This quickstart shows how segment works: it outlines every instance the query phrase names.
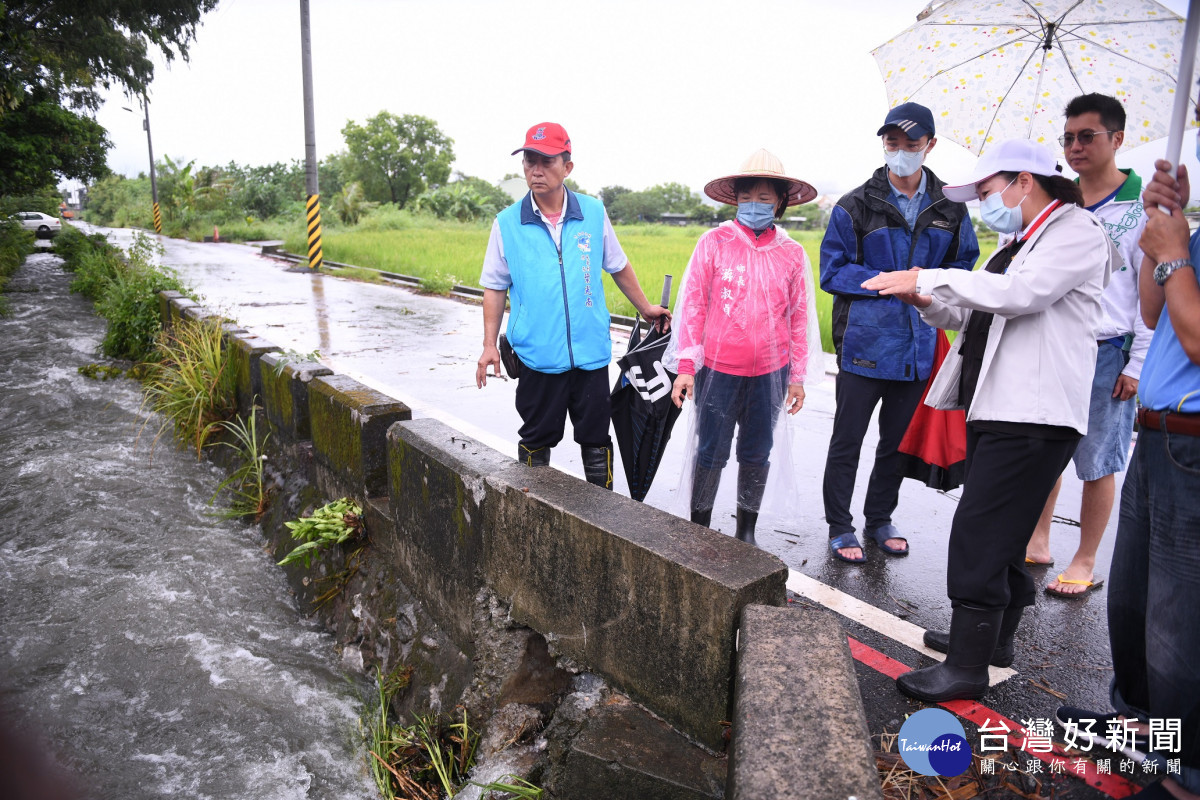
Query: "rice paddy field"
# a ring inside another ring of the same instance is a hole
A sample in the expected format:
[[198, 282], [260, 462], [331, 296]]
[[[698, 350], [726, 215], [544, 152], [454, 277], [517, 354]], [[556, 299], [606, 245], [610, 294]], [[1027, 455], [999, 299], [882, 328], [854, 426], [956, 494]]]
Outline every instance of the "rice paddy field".
[[[323, 251], [327, 260], [419, 277], [430, 290], [444, 291], [456, 283], [476, 287], [491, 223], [453, 223], [409, 217], [402, 227], [372, 230], [362, 227], [328, 230], [323, 237]], [[617, 235], [648, 297], [655, 303], [659, 298], [665, 275], [673, 275], [672, 307], [687, 263], [696, 242], [706, 228], [642, 224], [615, 227]], [[805, 249], [814, 273], [814, 286], [818, 286], [819, 250], [823, 231], [789, 231]], [[832, 297], [818, 289], [816, 301], [824, 349], [831, 352], [830, 323]], [[611, 313], [633, 316], [634, 308], [606, 275], [605, 295]], [[289, 251], [300, 253], [306, 249], [302, 235], [288, 239], [285, 245]], [[982, 241], [983, 260], [994, 250], [995, 241]]]

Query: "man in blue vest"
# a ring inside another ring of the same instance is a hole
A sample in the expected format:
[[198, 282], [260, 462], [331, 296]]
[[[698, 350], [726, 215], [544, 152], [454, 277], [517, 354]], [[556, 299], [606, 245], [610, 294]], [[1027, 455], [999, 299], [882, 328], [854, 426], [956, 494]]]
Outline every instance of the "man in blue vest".
[[530, 193], [495, 217], [479, 282], [484, 288], [484, 351], [477, 364], [477, 386], [486, 386], [488, 367], [499, 377], [501, 357], [497, 342], [507, 300], [512, 302], [505, 336], [522, 365], [516, 392], [516, 407], [522, 419], [517, 458], [529, 466], [548, 466], [551, 450], [563, 437], [566, 417], [569, 412], [588, 482], [612, 489], [612, 451], [608, 367], [612, 357], [608, 315], [600, 270], [609, 273], [618, 287], [644, 318], [665, 326], [671, 318], [666, 308], [649, 303], [616, 237], [601, 201], [569, 191], [564, 184], [573, 169], [570, 140], [563, 126], [548, 122], [530, 127], [523, 145], [512, 153], [523, 153], [523, 169]]

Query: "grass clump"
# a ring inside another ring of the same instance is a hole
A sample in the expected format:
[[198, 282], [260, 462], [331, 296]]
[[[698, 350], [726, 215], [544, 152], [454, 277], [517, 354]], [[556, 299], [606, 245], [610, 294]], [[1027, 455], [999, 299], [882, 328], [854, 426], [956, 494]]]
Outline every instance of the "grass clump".
[[222, 331], [219, 325], [210, 320], [192, 321], [181, 320], [172, 331], [162, 331], [158, 336], [154, 362], [145, 381], [146, 405], [164, 417], [159, 436], [171, 425], [175, 440], [182, 446], [193, 447], [199, 456], [213, 433], [235, 417], [236, 409], [236, 378], [232, 364], [223, 345]]
[[33, 251], [34, 235], [30, 232], [24, 230], [17, 222], [4, 218], [0, 218], [0, 316], [6, 316], [9, 312], [7, 301], [3, 296], [9, 278], [15, 273], [29, 253]]
[[265, 513], [269, 504], [270, 490], [266, 483], [266, 456], [263, 452], [269, 434], [258, 435], [256, 422], [259, 410], [257, 405], [245, 419], [238, 417], [218, 424], [233, 438], [222, 443], [236, 452], [239, 464], [233, 473], [220, 484], [210, 501], [210, 506], [223, 489], [229, 489], [232, 495], [229, 509], [217, 515], [226, 518], [250, 518], [257, 522]]
[[542, 797], [543, 790], [521, 777], [511, 775], [487, 785], [470, 782], [467, 777], [474, 764], [480, 735], [470, 726], [466, 710], [461, 708], [461, 720], [447, 721], [435, 714], [417, 716], [411, 725], [401, 725], [392, 721], [389, 711], [393, 697], [408, 685], [412, 669], [402, 666], [386, 676], [376, 674], [376, 699], [362, 721], [368, 764], [377, 787], [385, 800], [438, 800], [455, 797], [465, 786], [472, 785], [483, 789], [482, 797], [494, 800], [517, 798], [537, 800]]
[[419, 286], [421, 292], [429, 294], [448, 295], [459, 281], [454, 275], [436, 272], [420, 279]]

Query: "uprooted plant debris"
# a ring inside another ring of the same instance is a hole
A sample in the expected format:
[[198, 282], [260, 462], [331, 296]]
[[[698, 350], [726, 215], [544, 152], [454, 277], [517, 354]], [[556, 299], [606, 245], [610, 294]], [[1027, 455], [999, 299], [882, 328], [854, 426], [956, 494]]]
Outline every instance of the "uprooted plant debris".
[[[1096, 791], [1073, 773], [1055, 773], [1048, 770], [1038, 773], [1027, 768], [1031, 760], [1042, 763], [1019, 749], [1011, 746], [1004, 752], [988, 753], [986, 757], [974, 753], [971, 765], [961, 776], [950, 778], [923, 775], [908, 768], [896, 748], [897, 733], [884, 733], [873, 738], [879, 743], [874, 755], [885, 800], [968, 800], [972, 798], [1042, 800], [1069, 800], [1097, 797]], [[989, 760], [994, 762], [989, 766], [983, 763]]]

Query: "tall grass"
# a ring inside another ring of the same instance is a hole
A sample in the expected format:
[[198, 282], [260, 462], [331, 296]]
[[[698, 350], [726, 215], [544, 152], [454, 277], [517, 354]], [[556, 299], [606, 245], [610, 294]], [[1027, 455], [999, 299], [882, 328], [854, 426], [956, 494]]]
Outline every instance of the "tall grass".
[[182, 446], [193, 447], [199, 456], [212, 434], [236, 414], [236, 375], [222, 341], [222, 331], [219, 325], [209, 319], [196, 322], [182, 321], [171, 330], [160, 332], [157, 347], [158, 360], [151, 368], [145, 383], [146, 404], [164, 417], [159, 436], [170, 426], [175, 440]]
[[513, 800], [540, 800], [543, 790], [522, 777], [511, 775], [484, 785], [466, 779], [475, 764], [479, 733], [470, 727], [466, 710], [461, 707], [462, 721], [446, 722], [437, 714], [417, 715], [413, 724], [405, 726], [392, 721], [389, 711], [393, 697], [409, 685], [412, 669], [401, 665], [386, 677], [377, 672], [375, 697], [363, 703], [364, 711], [360, 724], [367, 751], [368, 766], [381, 796], [387, 800], [437, 800], [456, 797], [468, 784], [481, 788], [483, 798], [497, 798], [497, 793]]
[[270, 489], [267, 485], [265, 463], [267, 458], [263, 451], [270, 434], [259, 435], [256, 424], [260, 408], [256, 405], [245, 419], [238, 417], [219, 424], [232, 436], [232, 441], [221, 442], [236, 453], [238, 464], [230, 476], [220, 483], [210, 500], [210, 505], [214, 504], [223, 489], [229, 489], [231, 494], [230, 505], [228, 509], [217, 512], [217, 516], [224, 518], [250, 518], [256, 522], [266, 513], [270, 498]]
[[20, 266], [26, 257], [33, 249], [34, 236], [31, 232], [25, 231], [16, 221], [0, 218], [0, 317], [8, 313], [7, 300], [2, 296], [9, 278]]

